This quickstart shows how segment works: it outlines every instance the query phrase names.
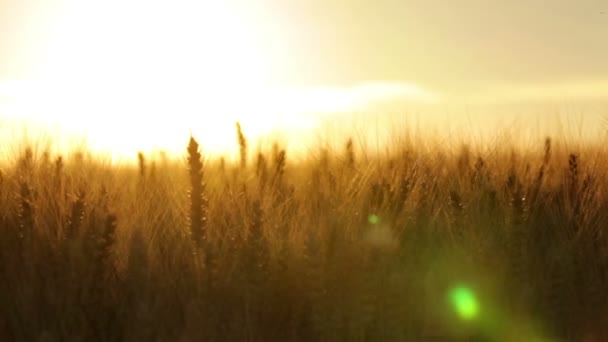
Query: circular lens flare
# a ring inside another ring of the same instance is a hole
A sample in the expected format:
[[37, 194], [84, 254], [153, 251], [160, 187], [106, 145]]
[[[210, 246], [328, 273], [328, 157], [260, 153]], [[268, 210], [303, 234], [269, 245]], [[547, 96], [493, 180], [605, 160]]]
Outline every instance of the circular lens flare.
[[450, 292], [449, 299], [455, 310], [458, 316], [462, 319], [467, 321], [474, 320], [478, 316], [479, 312], [479, 304], [477, 299], [474, 293], [471, 289], [464, 286], [459, 286], [454, 288]]

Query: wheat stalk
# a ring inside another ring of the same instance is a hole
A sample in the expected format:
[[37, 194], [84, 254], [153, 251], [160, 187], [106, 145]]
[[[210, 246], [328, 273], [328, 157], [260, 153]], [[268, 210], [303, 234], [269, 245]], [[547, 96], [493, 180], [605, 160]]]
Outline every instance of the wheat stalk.
[[145, 178], [146, 172], [146, 168], [145, 157], [143, 153], [144, 152], [138, 152], [138, 157], [139, 173], [142, 180], [146, 179]]
[[206, 224], [207, 216], [207, 200], [205, 194], [205, 185], [203, 179], [203, 166], [202, 157], [199, 149], [199, 145], [192, 136], [188, 146], [188, 158], [190, 185], [190, 228], [191, 236], [198, 248], [203, 249], [207, 238]]
[[237, 136], [240, 152], [240, 157], [241, 167], [243, 170], [246, 169], [247, 161], [247, 155], [248, 149], [247, 140], [243, 132], [240, 122], [236, 122]]
[[354, 168], [355, 164], [355, 155], [353, 142], [352, 138], [347, 139], [346, 148], [346, 164], [350, 169]]
[[73, 238], [78, 235], [79, 230], [81, 226], [84, 215], [84, 211], [86, 203], [84, 198], [85, 196], [84, 191], [80, 191], [77, 198], [72, 205], [71, 215], [70, 216], [66, 233], [66, 238]]

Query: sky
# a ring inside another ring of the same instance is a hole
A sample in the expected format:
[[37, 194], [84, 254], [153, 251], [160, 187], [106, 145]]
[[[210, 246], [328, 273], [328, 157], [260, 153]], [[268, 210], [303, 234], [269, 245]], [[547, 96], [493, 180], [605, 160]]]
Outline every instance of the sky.
[[[453, 86], [471, 88], [504, 83], [535, 83], [601, 81], [608, 79], [608, 46], [605, 42], [608, 35], [608, 3], [601, 0], [553, 0], [549, 2], [541, 0], [522, 0], [500, 1], [474, 0], [445, 1], [437, 0], [387, 0], [371, 1], [359, 0], [337, 1], [328, 7], [327, 2], [314, 0], [303, 2], [275, 1], [277, 17], [287, 19], [291, 16], [296, 17], [293, 28], [296, 33], [289, 40], [295, 43], [292, 48], [300, 52], [294, 63], [311, 65], [309, 82], [350, 82], [373, 78], [385, 80], [412, 80], [440, 88]], [[329, 61], [324, 68], [319, 67], [322, 61]], [[308, 51], [316, 51], [310, 57]], [[314, 63], [306, 63], [311, 58]]]
[[[448, 1], [430, 0], [255, 0], [196, 1], [124, 0], [91, 1], [81, 0], [0, 0], [0, 119], [24, 119], [57, 124], [83, 133], [101, 145], [124, 145], [132, 128], [145, 120], [153, 131], [139, 139], [146, 146], [183, 143], [170, 134], [157, 133], [174, 129], [176, 135], [205, 125], [208, 146], [220, 147], [233, 141], [225, 136], [233, 130], [233, 122], [239, 119], [252, 135], [261, 135], [273, 129], [312, 129], [326, 113], [362, 111], [389, 103], [450, 106], [527, 101], [545, 102], [552, 105], [564, 101], [608, 103], [608, 3], [602, 0], [517, 0], [505, 1], [471, 0]], [[124, 128], [124, 137], [108, 141], [103, 130], [114, 126], [118, 119]]]

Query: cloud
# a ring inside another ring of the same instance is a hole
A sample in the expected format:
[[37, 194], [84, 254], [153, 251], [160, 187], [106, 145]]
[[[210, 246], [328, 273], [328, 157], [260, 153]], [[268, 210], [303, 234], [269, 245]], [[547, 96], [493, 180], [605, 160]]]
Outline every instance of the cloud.
[[374, 105], [386, 102], [403, 101], [409, 101], [415, 103], [434, 103], [440, 100], [440, 96], [413, 83], [401, 82], [363, 82], [348, 86], [328, 86], [298, 87], [281, 90], [274, 97], [278, 99], [275, 103], [281, 110], [304, 114], [338, 113], [364, 110]]
[[608, 80], [598, 81], [545, 82], [518, 84], [510, 84], [499, 86], [489, 86], [481, 91], [458, 94], [445, 99], [450, 103], [467, 102], [473, 104], [490, 104], [531, 103], [545, 104], [545, 105], [558, 102], [589, 103], [608, 100]]

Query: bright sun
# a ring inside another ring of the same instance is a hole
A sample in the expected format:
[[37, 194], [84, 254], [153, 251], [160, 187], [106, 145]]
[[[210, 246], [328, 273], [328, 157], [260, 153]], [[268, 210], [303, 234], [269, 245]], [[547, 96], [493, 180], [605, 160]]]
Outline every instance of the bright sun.
[[[46, 8], [44, 18], [36, 22], [36, 32], [43, 32], [28, 42], [37, 57], [23, 66], [31, 71], [34, 80], [22, 83], [0, 82], [0, 115], [21, 118], [30, 130], [36, 125], [84, 137], [90, 149], [132, 159], [138, 151], [162, 150], [181, 155], [190, 133], [195, 135], [207, 153], [236, 153], [235, 122], [240, 120], [247, 136], [253, 143], [266, 137], [287, 136], [299, 148], [315, 138], [306, 135], [322, 123], [321, 114], [362, 110], [370, 103], [400, 98], [434, 101], [434, 95], [415, 85], [406, 83], [364, 82], [342, 86], [329, 85], [304, 87], [281, 84], [281, 72], [289, 69], [288, 32], [275, 21], [272, 13], [253, 1], [239, 0], [212, 1], [182, 0], [108, 0], [102, 1], [56, 0], [55, 7]], [[2, 103], [3, 96], [10, 101]]]
[[[49, 101], [54, 101], [54, 108], [43, 101], [36, 110], [44, 111], [62, 122], [82, 122], [85, 115], [88, 123], [87, 138], [90, 144], [131, 155], [136, 149], [160, 146], [166, 149], [181, 148], [189, 130], [198, 135], [207, 149], [219, 151], [234, 143], [234, 121], [243, 121], [249, 135], [256, 136], [273, 129], [273, 115], [259, 110], [263, 92], [268, 89], [272, 81], [271, 64], [272, 34], [262, 31], [264, 27], [258, 23], [264, 20], [251, 14], [246, 8], [227, 1], [172, 1], [169, 6], [166, 2], [137, 0], [108, 0], [101, 2], [88, 2], [71, 0], [56, 10], [49, 35], [45, 39], [45, 53], [41, 55], [37, 74], [54, 86], [46, 90]], [[58, 113], [49, 113], [51, 107]]]

